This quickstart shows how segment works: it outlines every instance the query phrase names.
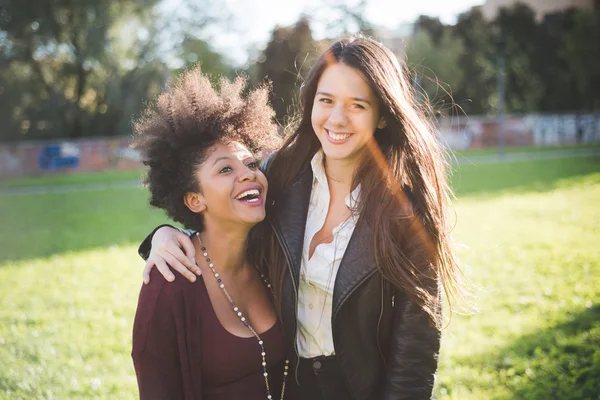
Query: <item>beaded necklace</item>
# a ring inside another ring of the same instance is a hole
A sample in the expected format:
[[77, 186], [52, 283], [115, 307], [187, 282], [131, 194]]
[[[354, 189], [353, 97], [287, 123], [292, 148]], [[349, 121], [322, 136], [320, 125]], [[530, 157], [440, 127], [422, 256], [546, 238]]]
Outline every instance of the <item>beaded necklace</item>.
[[[265, 382], [267, 393], [267, 399], [272, 400], [272, 397], [268, 377], [266, 358], [266, 352], [264, 347], [264, 343], [260, 336], [250, 324], [248, 320], [243, 315], [229, 294], [221, 278], [219, 273], [215, 270], [214, 265], [209, 257], [205, 247], [200, 239], [199, 232], [195, 232], [199, 241], [203, 255], [220, 287], [233, 308], [233, 310], [240, 319], [240, 320], [250, 331], [258, 341], [260, 347], [262, 360], [262, 370]], [[286, 379], [288, 374], [289, 364], [289, 360], [286, 358], [283, 375], [283, 381], [280, 400], [284, 399]], [[268, 280], [261, 272], [260, 275], [267, 287], [272, 291], [270, 282]]]

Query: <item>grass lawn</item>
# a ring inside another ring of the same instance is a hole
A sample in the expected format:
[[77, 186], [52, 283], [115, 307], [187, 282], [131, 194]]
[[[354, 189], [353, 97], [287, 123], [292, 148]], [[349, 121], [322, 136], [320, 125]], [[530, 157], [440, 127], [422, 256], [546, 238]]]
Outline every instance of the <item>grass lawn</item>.
[[[514, 147], [508, 146], [504, 148], [505, 153], [509, 154], [529, 152], [556, 152], [583, 149], [591, 149], [600, 147], [600, 142], [595, 144], [568, 145], [560, 146], [516, 146]], [[490, 148], [472, 149], [461, 151], [456, 151], [452, 152], [458, 157], [461, 157], [489, 155], [497, 155], [499, 151], [498, 147], [488, 147]]]
[[[482, 400], [598, 399], [600, 391], [600, 223], [600, 161], [595, 157], [462, 167], [455, 172], [457, 236], [465, 245], [460, 252], [466, 274], [477, 287], [475, 304], [481, 311], [473, 315], [455, 314], [444, 335], [437, 391], [439, 399]], [[136, 255], [136, 243], [155, 225], [165, 220], [162, 213], [146, 206], [147, 195], [140, 189], [114, 189], [92, 192], [0, 197], [2, 214], [0, 268], [0, 399], [65, 398], [137, 399], [135, 376], [130, 358], [132, 322], [141, 281], [142, 260]]]
[[105, 172], [90, 172], [82, 173], [60, 174], [53, 174], [24, 178], [12, 179], [0, 181], [0, 188], [8, 188], [32, 186], [55, 185], [63, 185], [89, 183], [98, 183], [129, 180], [133, 181], [141, 179], [141, 171], [107, 171]]

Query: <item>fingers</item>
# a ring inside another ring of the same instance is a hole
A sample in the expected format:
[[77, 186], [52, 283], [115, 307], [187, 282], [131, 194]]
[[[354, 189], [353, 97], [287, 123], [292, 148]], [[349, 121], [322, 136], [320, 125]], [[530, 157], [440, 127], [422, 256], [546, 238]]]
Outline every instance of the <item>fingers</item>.
[[184, 234], [178, 235], [178, 241], [181, 246], [187, 257], [187, 260], [180, 260], [183, 264], [187, 266], [190, 270], [195, 272], [199, 275], [201, 274], [200, 270], [196, 264], [196, 259], [195, 261], [196, 253], [195, 248], [192, 242], [191, 238]]
[[170, 267], [178, 272], [191, 282], [195, 282], [196, 276], [183, 264], [173, 255], [169, 253], [165, 252], [160, 254], [164, 260]]
[[174, 281], [175, 277], [173, 273], [172, 273], [164, 259], [158, 259], [158, 257], [155, 261], [156, 266], [159, 271], [167, 281], [172, 282]]
[[[177, 260], [178, 264], [184, 265], [186, 269], [187, 269], [199, 275], [201, 274], [200, 269], [196, 264], [195, 255], [193, 261], [187, 256], [179, 246], [179, 243], [168, 242], [170, 243], [166, 243], [164, 249], [161, 249], [161, 254], [169, 254], [173, 256]], [[170, 266], [180, 271], [176, 266], [169, 263]], [[189, 241], [189, 238], [186, 236], [185, 240]], [[193, 245], [192, 248], [193, 251]]]
[[148, 284], [150, 281], [150, 272], [153, 266], [154, 268], [155, 264], [150, 258], [146, 261], [145, 266], [143, 272], [143, 280], [144, 284]]

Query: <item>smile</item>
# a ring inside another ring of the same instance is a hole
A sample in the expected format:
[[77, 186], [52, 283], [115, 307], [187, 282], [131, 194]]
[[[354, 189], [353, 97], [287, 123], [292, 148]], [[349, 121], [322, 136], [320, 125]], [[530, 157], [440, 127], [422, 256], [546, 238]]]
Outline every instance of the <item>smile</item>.
[[262, 200], [261, 195], [262, 190], [252, 188], [254, 189], [249, 189], [242, 192], [235, 196], [234, 198], [244, 204], [249, 205], [257, 206], [262, 204]]
[[343, 141], [350, 137], [352, 135], [349, 133], [336, 133], [332, 131], [326, 129], [327, 134], [328, 138], [332, 141], [339, 142]]
[[259, 190], [255, 189], [250, 189], [252, 190], [247, 190], [241, 193], [235, 197], [237, 200], [241, 200], [251, 202], [255, 202], [259, 200], [260, 192]]

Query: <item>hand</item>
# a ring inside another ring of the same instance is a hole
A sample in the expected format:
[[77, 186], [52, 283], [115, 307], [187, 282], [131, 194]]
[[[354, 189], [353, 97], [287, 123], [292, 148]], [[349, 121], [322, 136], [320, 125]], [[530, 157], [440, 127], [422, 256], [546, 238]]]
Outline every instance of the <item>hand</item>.
[[169, 266], [185, 276], [189, 281], [193, 282], [197, 279], [194, 273], [201, 276], [201, 269], [196, 265], [195, 256], [195, 248], [190, 238], [185, 234], [171, 227], [165, 226], [156, 231], [152, 239], [152, 247], [143, 272], [143, 280], [146, 285], [150, 282], [150, 271], [155, 265], [167, 281], [171, 282], [176, 278], [169, 268]]

